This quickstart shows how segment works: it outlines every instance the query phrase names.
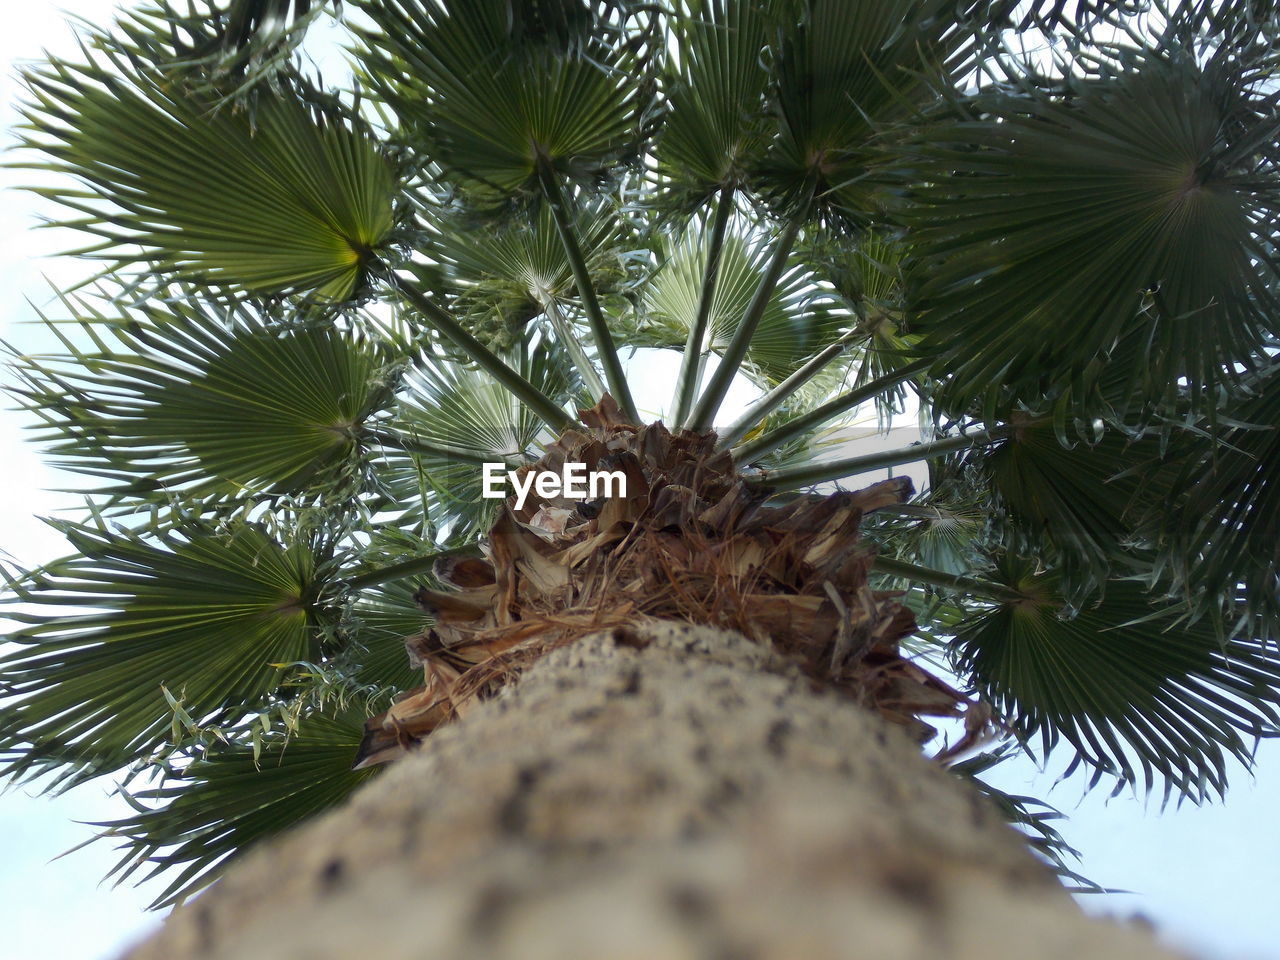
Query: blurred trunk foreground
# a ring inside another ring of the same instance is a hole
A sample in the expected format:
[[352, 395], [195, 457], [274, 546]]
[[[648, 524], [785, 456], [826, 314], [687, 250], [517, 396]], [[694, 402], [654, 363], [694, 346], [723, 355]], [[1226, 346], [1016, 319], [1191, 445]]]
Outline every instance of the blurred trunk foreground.
[[560, 648], [531, 666], [521, 681], [444, 727], [343, 806], [249, 855], [211, 890], [175, 912], [164, 928], [130, 958], [449, 960], [824, 960], [829, 957], [892, 960], [1169, 957], [1144, 931], [1090, 921], [999, 816], [955, 777], [926, 759], [903, 732], [843, 697], [815, 692], [812, 682], [763, 647], [730, 631], [654, 623], [631, 631], [605, 631]]

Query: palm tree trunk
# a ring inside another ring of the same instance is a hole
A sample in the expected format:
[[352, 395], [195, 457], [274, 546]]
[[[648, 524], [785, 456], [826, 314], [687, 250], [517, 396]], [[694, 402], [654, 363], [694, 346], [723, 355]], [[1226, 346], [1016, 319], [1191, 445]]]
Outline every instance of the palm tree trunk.
[[173, 914], [163, 929], [129, 958], [307, 958], [597, 960], [900, 958], [1152, 958], [1169, 956], [1145, 932], [1090, 921], [998, 815], [958, 779], [924, 758], [908, 737], [847, 699], [821, 692], [776, 654], [729, 631], [660, 623], [596, 634], [550, 653], [494, 699], [478, 703], [334, 812], [250, 854], [213, 888]]

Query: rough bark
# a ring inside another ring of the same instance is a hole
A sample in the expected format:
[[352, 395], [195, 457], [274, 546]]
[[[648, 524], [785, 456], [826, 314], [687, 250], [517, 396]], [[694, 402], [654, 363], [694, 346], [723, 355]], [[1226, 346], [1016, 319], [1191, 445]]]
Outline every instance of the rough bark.
[[998, 958], [1152, 958], [1169, 956], [1146, 932], [1087, 920], [1052, 876], [979, 796], [921, 754], [904, 734], [842, 696], [814, 691], [812, 682], [765, 647], [723, 631], [658, 623], [634, 633], [600, 633], [553, 652], [496, 698], [478, 705], [333, 812], [246, 857], [212, 889], [175, 913], [156, 936], [129, 955], [131, 959], [432, 958], [436, 960], [768, 960]]

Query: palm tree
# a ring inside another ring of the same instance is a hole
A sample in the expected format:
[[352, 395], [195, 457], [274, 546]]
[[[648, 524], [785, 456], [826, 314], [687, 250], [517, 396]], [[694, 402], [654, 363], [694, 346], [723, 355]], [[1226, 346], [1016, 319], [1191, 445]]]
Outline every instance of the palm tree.
[[[186, 898], [257, 842], [333, 805], [401, 756], [493, 727], [485, 702], [561, 670], [577, 647], [626, 661], [672, 621], [735, 630], [773, 658], [735, 652], [739, 672], [790, 671], [794, 709], [870, 712], [922, 744], [942, 717], [963, 722], [934, 770], [893, 753], [904, 783], [955, 792], [1009, 748], [955, 762], [1002, 735], [1026, 749], [1066, 750], [1100, 782], [1204, 801], [1280, 722], [1280, 552], [1275, 222], [1280, 203], [1271, 4], [837, 0], [349, 0], [352, 89], [330, 90], [304, 66], [306, 28], [335, 11], [307, 0], [154, 0], [85, 38], [82, 57], [30, 70], [24, 162], [66, 177], [48, 190], [102, 268], [49, 311], [59, 353], [13, 353], [17, 396], [58, 465], [88, 477], [82, 518], [55, 521], [73, 551], [66, 559], [9, 576], [19, 627], [4, 658], [0, 741], [9, 774], [63, 786], [114, 776], [138, 812], [105, 828], [125, 846], [119, 876], [164, 874], [158, 905]], [[535, 491], [523, 506], [480, 496], [486, 462], [525, 475], [572, 462], [625, 474], [629, 495], [582, 500]], [[831, 438], [870, 403], [884, 420], [918, 407], [925, 441], [875, 455], [830, 457]], [[645, 422], [630, 389], [657, 351], [674, 351], [681, 366], [662, 422]], [[1036, 805], [985, 789], [1063, 873], [1063, 844]], [[812, 488], [915, 461], [929, 468], [921, 493], [903, 476], [834, 495]], [[748, 381], [756, 396], [737, 417], [721, 413], [731, 385]]]

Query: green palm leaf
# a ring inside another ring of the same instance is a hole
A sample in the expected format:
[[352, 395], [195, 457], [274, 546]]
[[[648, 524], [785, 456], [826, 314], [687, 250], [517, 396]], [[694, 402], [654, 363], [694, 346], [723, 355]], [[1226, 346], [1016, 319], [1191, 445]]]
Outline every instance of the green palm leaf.
[[[480, 337], [487, 334], [495, 345], [509, 350], [530, 320], [544, 314], [559, 331], [573, 332], [573, 319], [565, 310], [577, 310], [574, 273], [548, 206], [542, 204], [531, 217], [480, 230], [465, 217], [438, 223], [431, 251], [460, 290], [453, 305]], [[615, 296], [628, 280], [620, 245], [622, 225], [611, 205], [602, 203], [582, 204], [576, 217], [575, 231], [587, 256], [587, 266], [597, 293], [603, 297]]]
[[11, 585], [14, 601], [35, 605], [8, 613], [21, 627], [7, 638], [17, 647], [0, 659], [8, 698], [0, 713], [0, 749], [12, 756], [5, 771], [22, 774], [65, 764], [73, 781], [117, 770], [162, 747], [170, 728], [169, 690], [198, 724], [225, 710], [237, 718], [270, 695], [289, 674], [285, 664], [314, 658], [313, 608], [316, 597], [314, 543], [281, 544], [254, 525], [240, 522], [219, 531], [199, 528], [157, 536], [134, 535], [85, 525], [58, 524], [78, 554], [33, 571]]
[[[482, 498], [483, 480], [480, 462], [522, 463], [532, 460], [538, 443], [552, 438], [541, 421], [495, 382], [478, 371], [425, 356], [407, 377], [397, 410], [387, 430], [397, 439], [387, 451], [382, 479], [404, 512], [402, 520], [424, 519], [436, 528], [449, 530], [450, 539], [482, 532], [492, 520], [499, 500]], [[560, 402], [576, 395], [580, 385], [563, 353], [545, 339], [518, 363], [523, 374], [546, 394]]]
[[689, 0], [671, 26], [680, 55], [666, 81], [667, 116], [657, 141], [655, 156], [663, 173], [677, 186], [703, 200], [722, 185], [737, 183], [760, 156], [772, 132], [763, 106], [769, 76], [761, 57], [768, 33], [765, 7], [754, 0], [730, 0], [724, 3]]
[[[818, 299], [813, 276], [797, 266], [790, 270], [774, 289], [746, 356], [746, 372], [765, 385], [777, 384], [808, 358], [838, 338], [853, 318]], [[695, 323], [708, 254], [705, 234], [694, 226], [676, 244], [643, 293], [645, 316], [635, 335], [638, 343], [682, 350]], [[729, 344], [758, 286], [768, 258], [768, 246], [742, 234], [727, 234], [719, 254], [718, 278], [708, 320], [709, 350], [721, 353]]]
[[1230, 627], [1273, 638], [1280, 634], [1280, 480], [1280, 374], [1274, 367], [1253, 385], [1254, 395], [1232, 404], [1219, 416], [1232, 424], [1190, 435], [1174, 446], [1179, 468], [1173, 488], [1180, 494], [1170, 510], [1157, 502], [1143, 515], [1140, 529], [1159, 546], [1165, 569], [1172, 577], [1178, 594], [1193, 598], [1199, 610], [1226, 618]]
[[507, 193], [534, 178], [541, 157], [563, 172], [589, 177], [598, 174], [605, 163], [633, 150], [641, 99], [631, 60], [618, 45], [606, 42], [600, 30], [625, 30], [621, 24], [593, 23], [595, 12], [585, 5], [567, 4], [564, 9], [580, 14], [573, 41], [544, 29], [543, 2], [488, 0], [442, 2], [355, 0], [376, 28], [359, 31], [364, 44], [358, 52], [370, 85], [392, 106], [411, 139], [421, 144], [426, 155], [465, 180]]
[[104, 311], [85, 298], [66, 303], [81, 319], [81, 330], [97, 349], [81, 349], [65, 338], [66, 354], [49, 358], [17, 357], [21, 386], [13, 391], [44, 425], [40, 432], [59, 465], [120, 481], [104, 492], [144, 495], [157, 488], [194, 495], [233, 494], [248, 489], [263, 492], [300, 492], [331, 489], [344, 473], [358, 478], [367, 443], [365, 423], [390, 401], [396, 380], [389, 356], [364, 337], [300, 315], [298, 325], [276, 329], [245, 307], [218, 316], [206, 312], [180, 288], [172, 298]]
[[1199, 420], [1126, 431], [1098, 420], [1097, 435], [1068, 440], [1050, 420], [1020, 423], [1009, 438], [991, 447], [967, 452], [949, 472], [958, 476], [976, 470], [976, 480], [988, 493], [988, 509], [1006, 542], [1017, 553], [1037, 555], [1055, 565], [1064, 591], [1076, 602], [1101, 588], [1110, 575], [1131, 574], [1159, 584], [1190, 613], [1207, 616], [1217, 629], [1273, 637], [1280, 623], [1277, 582], [1280, 505], [1274, 492], [1280, 453], [1280, 409], [1274, 369], [1252, 381], [1253, 397], [1224, 398]]
[[175, 876], [150, 905], [155, 908], [177, 904], [209, 883], [252, 844], [277, 834], [341, 801], [377, 770], [352, 771], [351, 764], [360, 740], [363, 715], [350, 711], [332, 717], [311, 712], [292, 731], [277, 727], [262, 737], [259, 752], [245, 745], [217, 745], [177, 773], [171, 774], [162, 786], [131, 794], [137, 814], [104, 824], [103, 838], [125, 838], [131, 847], [115, 871], [121, 881], [145, 866], [144, 880], [171, 869]]
[[955, 496], [934, 490], [930, 495], [897, 508], [872, 522], [869, 532], [892, 548], [899, 557], [945, 574], [964, 575], [975, 568], [979, 546], [983, 541], [983, 529], [988, 517], [988, 506], [971, 499]]
[[432, 582], [426, 575], [410, 580], [398, 580], [380, 584], [360, 592], [351, 612], [354, 639], [359, 649], [353, 655], [360, 665], [354, 677], [358, 685], [400, 692], [422, 683], [422, 670], [411, 666], [404, 642], [405, 638], [422, 630], [428, 618], [411, 597], [417, 588]]
[[358, 292], [392, 232], [395, 176], [370, 135], [331, 104], [308, 103], [293, 93], [260, 94], [252, 110], [224, 105], [185, 87], [181, 77], [130, 59], [104, 41], [101, 56], [81, 66], [53, 63], [26, 76], [33, 97], [26, 109], [26, 145], [49, 159], [29, 166], [75, 177], [88, 187], [88, 191], [47, 190], [42, 193], [84, 217], [67, 222], [101, 239], [87, 251], [112, 258], [117, 266], [151, 259], [168, 275], [259, 293], [306, 293], [327, 300], [343, 300]]
[[[858, 387], [893, 375], [915, 359], [918, 336], [910, 332], [903, 287], [902, 264], [908, 249], [900, 239], [884, 233], [865, 232], [856, 244], [845, 242], [839, 236], [821, 237], [813, 245], [811, 255], [819, 266], [817, 274], [830, 284], [858, 315], [860, 330], [866, 334], [866, 346], [859, 352], [853, 386]], [[902, 382], [878, 395], [875, 400], [881, 421], [887, 424], [895, 411], [902, 410], [908, 394], [907, 382]]]
[[[513, 402], [509, 394], [478, 373], [455, 365], [431, 361], [410, 372], [393, 427], [407, 438], [500, 461], [520, 461], [532, 452], [537, 439], [546, 429], [525, 407]], [[568, 372], [562, 364], [547, 363], [546, 350], [534, 358], [532, 374], [540, 388], [564, 397], [569, 388]]]
[[996, 500], [1017, 537], [1015, 547], [1022, 550], [1054, 550], [1069, 593], [1100, 588], [1115, 567], [1138, 566], [1144, 558], [1138, 551], [1139, 539], [1134, 532], [1134, 517], [1153, 504], [1166, 505], [1170, 487], [1161, 467], [1161, 440], [1155, 435], [1131, 438], [1112, 427], [1091, 441], [1082, 438], [1065, 446], [1050, 422], [1019, 425], [1011, 438], [993, 447], [967, 455], [969, 460], [985, 471]]
[[953, 7], [938, 0], [911, 3], [906, 0], [796, 0], [791, 17], [781, 16], [775, 63], [778, 136], [753, 186], [770, 199], [794, 203], [805, 198], [816, 177], [820, 207], [863, 222], [882, 204], [877, 195], [882, 188], [870, 169], [872, 141], [889, 125], [897, 123], [937, 97], [928, 77], [961, 72], [968, 58], [969, 35], [952, 20]]
[[1280, 197], [1274, 142], [1279, 129], [1270, 95], [1256, 90], [1264, 63], [1242, 63], [1226, 49], [1202, 67], [1186, 52], [1134, 55], [1117, 76], [1070, 79], [1068, 97], [1024, 86], [978, 94], [966, 107], [971, 116], [930, 124], [910, 147], [909, 175], [921, 184], [907, 213], [914, 257], [910, 275], [915, 328], [925, 334], [922, 348], [939, 356], [935, 373], [948, 377], [938, 397], [954, 413], [984, 396], [990, 409], [1070, 395], [1076, 405], [1092, 402], [1109, 354], [1126, 338], [1142, 345], [1128, 354], [1145, 377], [1146, 396], [1167, 397], [1185, 377], [1198, 392], [1222, 379], [1224, 365], [1246, 361], [1274, 326], [1276, 273], [1269, 245]]
[[1054, 574], [1036, 572], [1031, 564], [1003, 561], [997, 580], [1022, 592], [1023, 600], [1000, 603], [956, 625], [953, 650], [958, 668], [973, 677], [981, 694], [1009, 719], [1020, 738], [1040, 737], [1046, 751], [1062, 739], [1101, 776], [1105, 772], [1124, 782], [1141, 782], [1148, 791], [1163, 778], [1166, 800], [1171, 789], [1196, 800], [1225, 792], [1228, 757], [1249, 767], [1255, 738], [1275, 735], [1280, 721], [1280, 657], [1272, 644], [1242, 637], [1221, 644], [1211, 625], [1179, 622], [1179, 610], [1155, 605], [1140, 583], [1111, 581], [1102, 599], [1067, 620], [1058, 615], [1062, 604]]

